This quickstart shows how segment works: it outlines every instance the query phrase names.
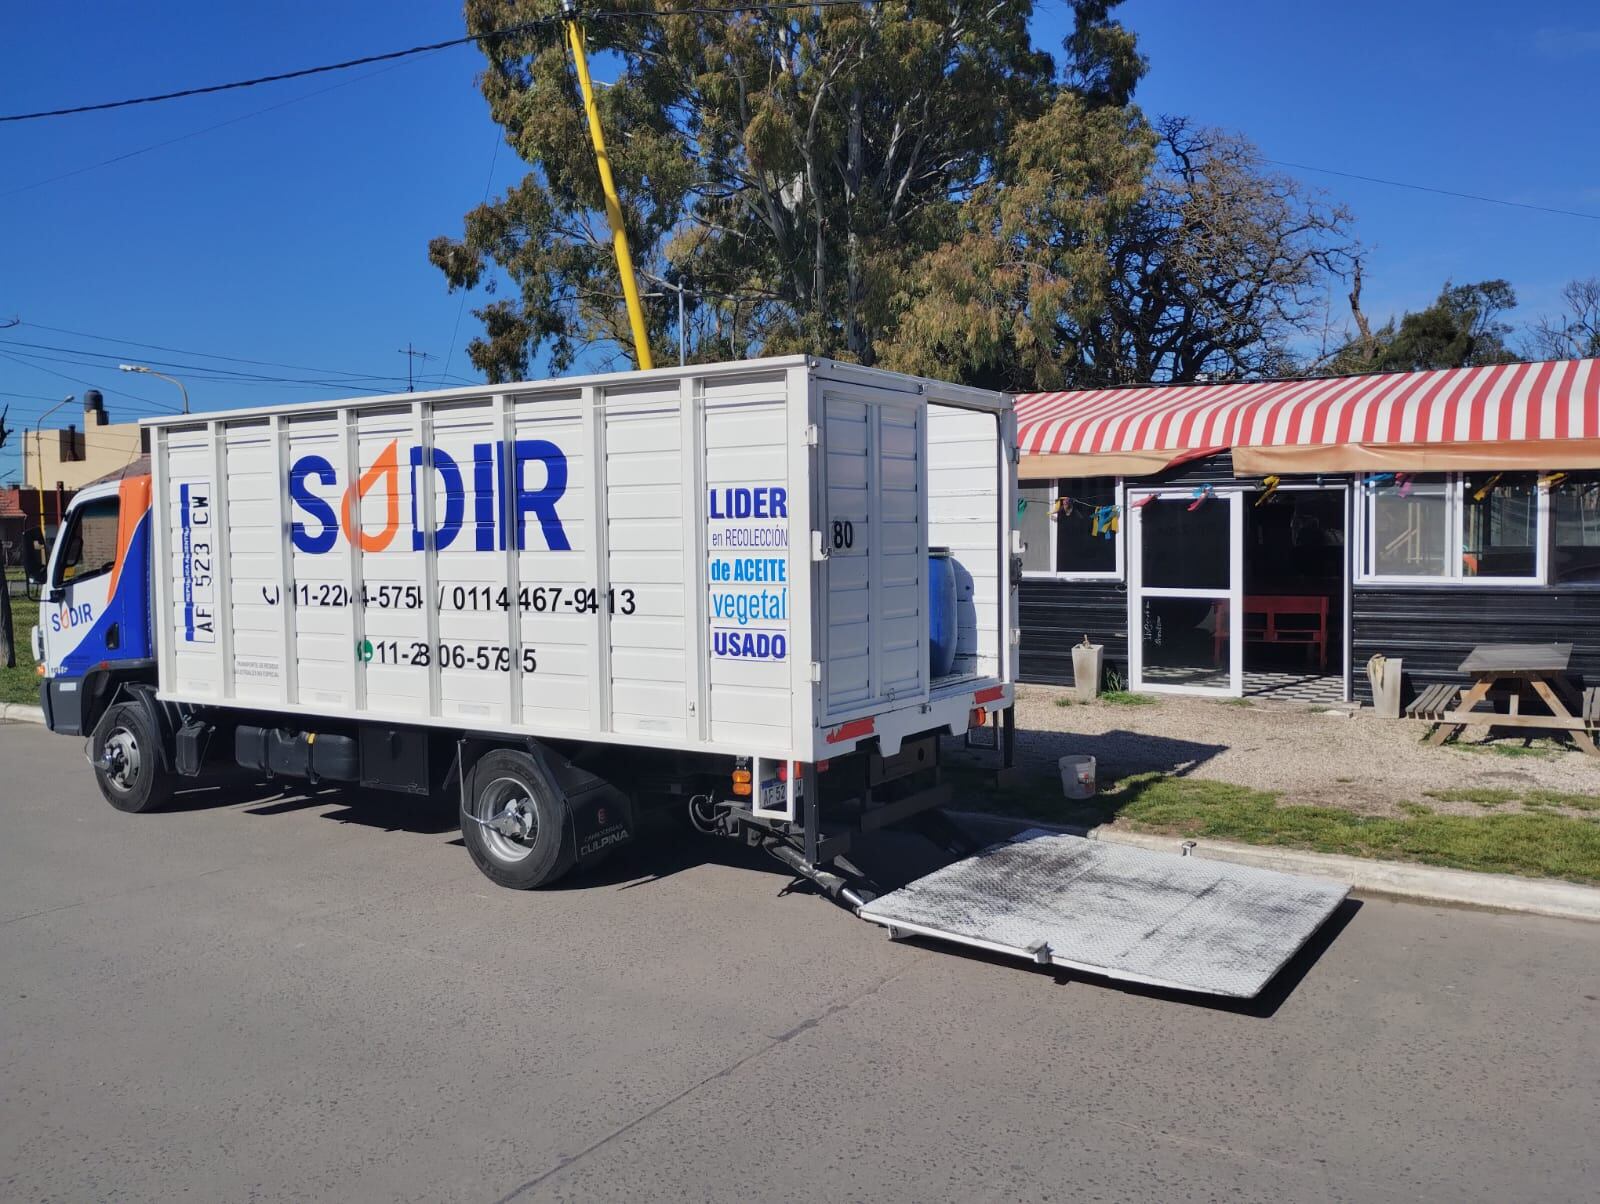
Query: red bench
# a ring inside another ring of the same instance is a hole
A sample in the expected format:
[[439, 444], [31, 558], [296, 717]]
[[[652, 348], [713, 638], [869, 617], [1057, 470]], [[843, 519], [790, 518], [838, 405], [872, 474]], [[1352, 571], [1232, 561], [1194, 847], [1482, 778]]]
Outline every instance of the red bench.
[[[1267, 595], [1247, 595], [1244, 599], [1244, 638], [1247, 643], [1296, 644], [1315, 650], [1319, 669], [1327, 669], [1327, 655], [1329, 599], [1325, 596]], [[1214, 664], [1221, 666], [1228, 630], [1228, 601], [1215, 603]], [[1284, 618], [1314, 620], [1304, 624], [1281, 625]]]

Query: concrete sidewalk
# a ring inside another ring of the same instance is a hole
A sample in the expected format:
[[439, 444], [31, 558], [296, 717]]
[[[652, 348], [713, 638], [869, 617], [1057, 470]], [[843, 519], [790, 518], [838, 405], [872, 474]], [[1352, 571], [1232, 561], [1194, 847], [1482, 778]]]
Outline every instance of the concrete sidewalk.
[[1200, 857], [1344, 882], [1363, 892], [1382, 894], [1422, 902], [1472, 906], [1510, 912], [1600, 922], [1600, 889], [1562, 881], [1466, 871], [1423, 865], [1214, 840], [1191, 840], [1180, 836], [1138, 832], [1103, 824], [1092, 829], [1055, 826], [1027, 819], [959, 811], [952, 816], [976, 833], [1003, 840], [1023, 830], [1042, 828], [1145, 849]]

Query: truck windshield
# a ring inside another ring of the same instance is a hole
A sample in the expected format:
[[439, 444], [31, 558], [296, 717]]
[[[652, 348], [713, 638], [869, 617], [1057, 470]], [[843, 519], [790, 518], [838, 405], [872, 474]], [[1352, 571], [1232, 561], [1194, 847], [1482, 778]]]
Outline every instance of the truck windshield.
[[60, 586], [110, 571], [116, 559], [120, 503], [116, 496], [89, 501], [75, 509], [69, 517], [69, 524], [57, 565], [53, 585]]

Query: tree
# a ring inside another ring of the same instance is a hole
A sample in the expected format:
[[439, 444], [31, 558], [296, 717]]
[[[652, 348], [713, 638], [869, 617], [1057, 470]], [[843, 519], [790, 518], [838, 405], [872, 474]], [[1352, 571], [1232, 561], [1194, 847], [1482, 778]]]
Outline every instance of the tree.
[[[645, 289], [652, 347], [665, 354], [675, 341], [676, 287], [688, 293], [691, 356], [707, 360], [804, 350], [870, 363], [918, 361], [943, 335], [922, 330], [902, 349], [902, 329], [941, 274], [970, 260], [999, 273], [984, 288], [1012, 292], [1029, 282], [1043, 289], [1044, 308], [1008, 306], [1010, 334], [971, 371], [1010, 373], [1053, 323], [1056, 292], [1081, 305], [1105, 271], [1077, 252], [1096, 245], [1097, 230], [1136, 194], [1149, 139], [1128, 100], [1144, 64], [1105, 0], [1080, 0], [1065, 73], [1029, 41], [1030, 0], [889, 0], [853, 6], [708, 12], [697, 0], [624, 0], [588, 21], [591, 52], [618, 65], [617, 79], [598, 96], [627, 229]], [[584, 120], [561, 42], [542, 28], [479, 41], [489, 63], [481, 88], [509, 143], [534, 170], [502, 197], [469, 213], [461, 239], [435, 238], [428, 253], [452, 287], [509, 288], [478, 309], [486, 334], [468, 345], [472, 361], [495, 381], [523, 375], [540, 347], [558, 372], [596, 344], [621, 357], [630, 344]], [[467, 28], [480, 35], [552, 15], [555, 0], [467, 0]], [[1065, 191], [1078, 181], [1092, 181], [1098, 193], [1081, 206]]]
[[1600, 276], [1583, 280], [1573, 280], [1562, 289], [1566, 312], [1556, 317], [1541, 317], [1531, 329], [1528, 341], [1529, 358], [1540, 359], [1584, 358], [1600, 356]]
[[1497, 279], [1459, 286], [1447, 281], [1434, 303], [1423, 310], [1405, 313], [1397, 323], [1392, 319], [1374, 331], [1360, 306], [1360, 274], [1349, 298], [1358, 333], [1317, 367], [1318, 373], [1331, 375], [1444, 369], [1514, 361], [1518, 358], [1506, 341], [1514, 328], [1501, 318], [1518, 304], [1509, 282]]
[[955, 372], [974, 383], [1021, 389], [1281, 375], [1295, 369], [1290, 341], [1322, 324], [1327, 282], [1346, 273], [1357, 261], [1348, 213], [1288, 177], [1269, 172], [1248, 140], [1169, 117], [1150, 130], [1134, 110], [1100, 104], [1092, 93], [1059, 98], [1048, 115], [1019, 129], [1015, 145], [1001, 160], [1004, 182], [973, 197], [966, 237], [930, 260], [931, 277], [910, 306], [896, 365], [927, 372]]
[[1158, 122], [1159, 154], [1139, 203], [1132, 208], [1112, 241], [1109, 302], [1098, 319], [1069, 333], [1081, 349], [1084, 382], [1103, 385], [1164, 380], [1236, 379], [1286, 374], [1295, 364], [1290, 342], [1322, 324], [1327, 286], [1353, 268], [1356, 255], [1349, 212], [1288, 176], [1268, 170], [1257, 148], [1241, 135], [1195, 126], [1180, 117]]

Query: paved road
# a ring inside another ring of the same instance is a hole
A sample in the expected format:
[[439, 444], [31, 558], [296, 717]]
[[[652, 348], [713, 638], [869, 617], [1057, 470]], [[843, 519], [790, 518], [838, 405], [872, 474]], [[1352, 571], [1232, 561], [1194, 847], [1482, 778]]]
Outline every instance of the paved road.
[[1330, 939], [1291, 966], [1287, 983], [1257, 1008], [1225, 1008], [887, 940], [882, 934], [723, 845], [685, 840], [614, 859], [604, 876], [533, 896], [495, 890], [473, 870], [445, 809], [301, 799], [236, 788], [190, 796], [178, 813], [125, 817], [99, 801], [76, 742], [22, 726], [0, 728], [0, 1198], [38, 1200], [592, 1200], [815, 1198], [843, 1200], [1585, 1200], [1600, 1181], [1600, 927], [1370, 901], [1348, 906]]

